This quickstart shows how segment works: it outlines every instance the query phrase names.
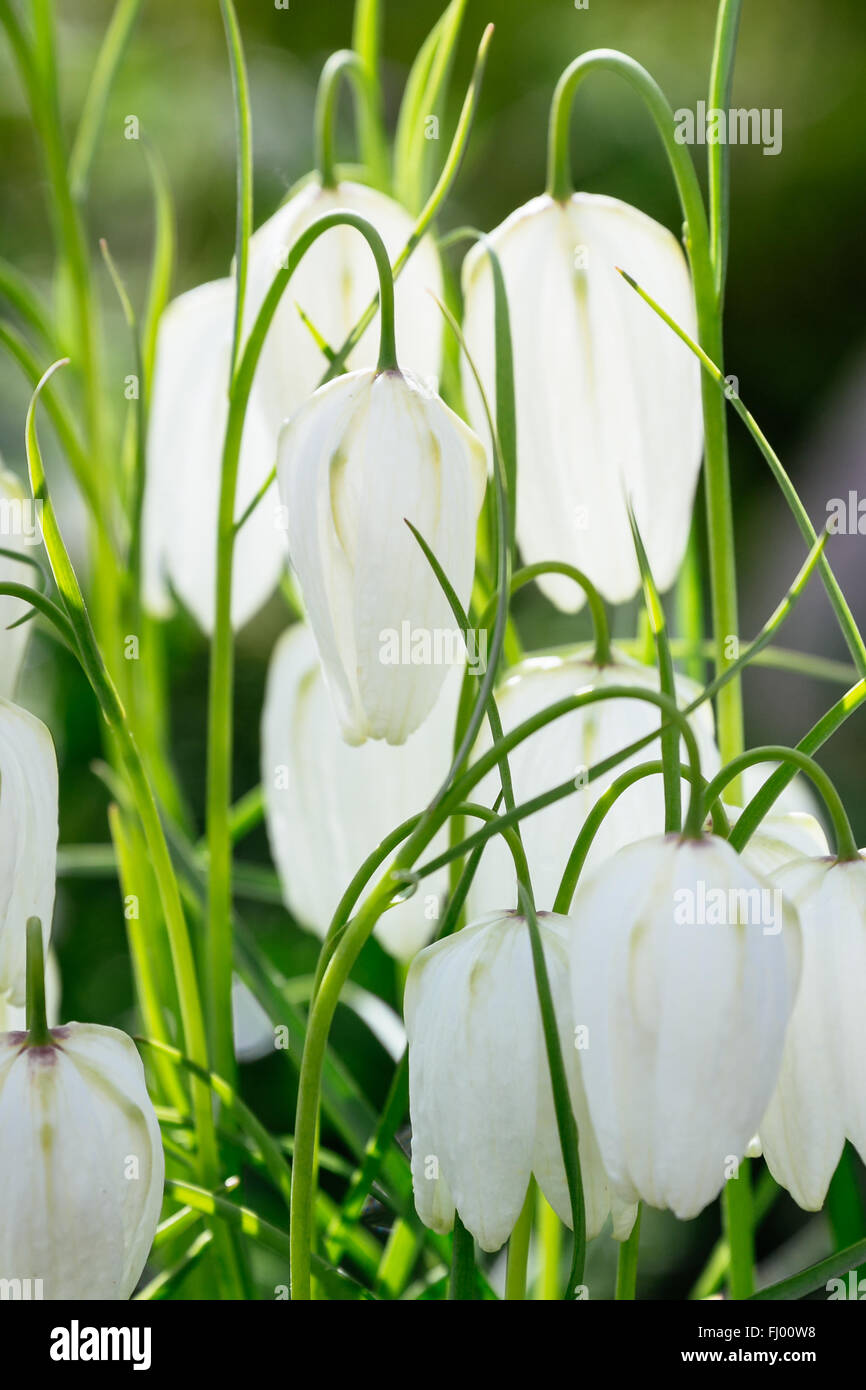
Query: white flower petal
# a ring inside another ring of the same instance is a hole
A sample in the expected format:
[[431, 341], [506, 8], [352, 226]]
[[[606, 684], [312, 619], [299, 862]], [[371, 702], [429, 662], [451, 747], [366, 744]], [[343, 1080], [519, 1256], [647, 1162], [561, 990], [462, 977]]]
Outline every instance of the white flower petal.
[[162, 1198], [164, 1162], [157, 1120], [146, 1090], [140, 1059], [130, 1039], [113, 1029], [75, 1023], [54, 1031], [52, 1047], [23, 1047], [17, 1034], [0, 1039], [0, 1181], [4, 1194], [4, 1220], [0, 1225], [0, 1279], [42, 1279], [45, 1299], [124, 1300], [130, 1297], [140, 1276], [156, 1230]]
[[425, 720], [436, 701], [448, 667], [462, 646], [453, 616], [430, 565], [405, 523], [412, 521], [440, 561], [464, 607], [469, 603], [474, 562], [475, 530], [485, 479], [484, 451], [469, 429], [419, 382], [399, 372], [360, 372], [345, 375], [315, 393], [281, 432], [278, 468], [280, 491], [288, 512], [290, 549], [344, 739], [355, 744], [371, 736], [400, 744]]
[[[580, 886], [572, 911], [571, 953], [575, 1022], [589, 1027], [589, 1046], [581, 1055], [584, 1083], [604, 1165], [625, 1202], [640, 1199], [689, 1219], [719, 1193], [731, 1168], [746, 1152], [775, 1084], [798, 977], [799, 933], [794, 912], [770, 897], [752, 899], [748, 911], [728, 894], [772, 892], [770, 885], [754, 876], [725, 842], [708, 838], [700, 844], [669, 837], [650, 839], [620, 851]], [[722, 890], [728, 919], [716, 924], [701, 899]]]
[[[687, 331], [695, 333], [695, 312], [689, 274], [681, 248], [668, 230], [628, 205], [608, 197], [577, 193], [565, 205], [543, 195], [514, 212], [490, 237], [500, 259], [509, 300], [514, 350], [518, 445], [517, 535], [525, 563], [554, 559], [580, 566], [610, 601], [619, 603], [636, 593], [640, 579], [624, 501], [630, 495], [657, 582], [663, 591], [673, 583], [686, 547], [701, 454], [702, 428], [699, 368], [691, 354], [621, 278], [615, 267], [625, 268]], [[495, 399], [491, 266], [482, 246], [469, 254], [464, 267], [465, 335], [492, 404]], [[557, 606], [572, 612], [584, 604], [581, 591], [561, 576], [547, 576], [540, 585]], [[468, 369], [463, 372], [470, 419], [482, 434], [483, 416], [479, 394]]]
[[[327, 696], [314, 640], [307, 625], [297, 625], [286, 632], [274, 650], [267, 683], [262, 720], [262, 782], [271, 852], [280, 877], [287, 907], [300, 922], [324, 936], [341, 895], [365, 859], [395, 827], [424, 808], [443, 781], [451, 762], [454, 724], [462, 674], [460, 667], [448, 674], [440, 699], [424, 726], [398, 748], [376, 740], [354, 748], [344, 742]], [[448, 883], [447, 869], [424, 880], [412, 896], [384, 913], [375, 932], [382, 945], [399, 959], [409, 959], [432, 935]], [[435, 838], [429, 853], [436, 854], [447, 846], [445, 832]]]
[[[223, 445], [228, 413], [228, 389], [235, 295], [234, 281], [226, 279], [198, 286], [171, 302], [160, 320], [148, 440], [143, 523], [143, 571], [145, 600], [150, 611], [163, 617], [172, 611], [172, 589], [206, 632], [213, 631], [218, 509]], [[232, 623], [237, 629], [250, 619], [274, 591], [285, 562], [285, 534], [278, 524], [276, 488], [272, 487], [236, 536], [232, 594]], [[255, 387], [245, 417], [237, 483], [235, 515], [238, 519], [269, 476], [276, 459], [276, 430], [267, 424]]]
[[[525, 802], [574, 777], [659, 727], [659, 710], [647, 700], [604, 700], [556, 719], [527, 738], [508, 755], [517, 803]], [[613, 663], [600, 669], [593, 664], [591, 648], [582, 648], [569, 655], [529, 658], [507, 675], [496, 696], [505, 733], [552, 704], [586, 689], [620, 685], [659, 691], [657, 670], [616, 653]], [[605, 775], [523, 821], [521, 830], [539, 908], [551, 909], [575, 839], [592, 808], [609, 785], [627, 769], [660, 755], [652, 744]], [[624, 793], [602, 823], [591, 850], [587, 867], [592, 868], [623, 846], [664, 829], [663, 779], [660, 775], [641, 780]], [[498, 838], [485, 849], [468, 898], [470, 916], [480, 915], [513, 898], [516, 888], [513, 864], [506, 846]], [[703, 776], [712, 776], [719, 768], [711, 711], [706, 703], [690, 719], [698, 740]], [[495, 773], [481, 780], [473, 796], [485, 804], [491, 804], [499, 785]], [[697, 690], [685, 677], [676, 678], [681, 705], [690, 702]], [[476, 758], [491, 746], [486, 726], [478, 740]], [[683, 806], [687, 804], [688, 784], [683, 783]], [[684, 744], [681, 758], [688, 761]]]
[[35, 716], [5, 700], [0, 700], [0, 997], [7, 994], [12, 1005], [22, 1006], [25, 1002], [26, 928], [28, 917], [37, 916], [41, 920], [46, 950], [50, 936], [54, 904], [58, 821], [58, 782], [56, 758], [50, 732]]

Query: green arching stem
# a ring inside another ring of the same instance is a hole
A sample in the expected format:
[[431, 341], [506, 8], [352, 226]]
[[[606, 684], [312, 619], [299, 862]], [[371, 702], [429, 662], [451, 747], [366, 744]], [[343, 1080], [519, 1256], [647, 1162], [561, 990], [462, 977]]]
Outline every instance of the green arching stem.
[[[721, 313], [710, 246], [710, 233], [697, 175], [686, 146], [676, 143], [674, 112], [660, 87], [643, 67], [625, 55], [612, 50], [597, 50], [580, 56], [562, 74], [555, 91], [550, 118], [547, 192], [561, 202], [574, 192], [570, 166], [569, 129], [571, 106], [577, 87], [588, 73], [603, 71], [619, 74], [638, 92], [654, 121], [675, 179], [686, 229], [687, 251], [692, 272], [700, 343], [708, 354], [719, 363], [723, 361]], [[732, 516], [724, 400], [704, 376], [701, 383], [705, 440], [705, 473], [716, 672], [721, 674], [731, 662], [726, 640], [739, 632]], [[718, 695], [718, 728], [720, 749], [725, 760], [737, 755], [743, 746], [742, 699], [738, 680], [731, 681]]]
[[[827, 711], [797, 744], [797, 751], [812, 755], [819, 749], [866, 700], [866, 678], [859, 681]], [[737, 836], [734, 847], [742, 847], [792, 779], [797, 774], [794, 765], [783, 766], [775, 770], [744, 809], [736, 824]]]
[[[570, 579], [582, 589], [587, 599], [593, 628], [594, 644], [593, 664], [600, 667], [612, 663], [611, 640], [606, 610], [601, 596], [586, 574], [574, 566], [558, 561], [546, 561], [526, 566], [515, 572], [512, 578], [510, 591], [512, 597], [521, 589], [545, 574], [558, 574]], [[481, 626], [488, 628], [495, 612], [496, 600], [492, 599], [481, 619]]]
[[40, 919], [36, 916], [28, 918], [26, 926], [26, 1005], [27, 1045], [37, 1047], [47, 1046], [52, 1042], [47, 1020], [44, 972], [44, 956], [42, 926]]
[[[778, 762], [787, 763], [810, 778], [824, 801], [835, 831], [837, 858], [841, 860], [855, 860], [859, 858], [857, 844], [843, 803], [831, 779], [815, 760], [805, 752], [780, 745], [766, 745], [749, 751], [734, 759], [718, 773], [708, 786], [707, 797], [720, 796], [728, 782], [751, 766], [766, 762]], [[731, 844], [740, 852], [746, 842], [747, 835], [738, 835], [736, 824], [730, 835]]]
[[455, 1214], [452, 1252], [452, 1261], [448, 1291], [448, 1300], [473, 1300], [477, 1298], [477, 1289], [475, 1277], [474, 1250], [474, 1239], [461, 1222], [459, 1215]]
[[[611, 784], [599, 798], [583, 824], [570, 854], [553, 906], [553, 911], [565, 915], [569, 912], [579, 878], [594, 840], [606, 815], [611, 811], [621, 795], [637, 782], [649, 776], [664, 773], [664, 762], [657, 760], [626, 771]], [[703, 795], [704, 804], [708, 804], [712, 816], [714, 833], [727, 837], [729, 828], [723, 809], [717, 798], [707, 802], [708, 790]], [[681, 776], [693, 779], [693, 770], [689, 765], [681, 764], [679, 770]], [[701, 777], [701, 786], [706, 785]], [[693, 792], [695, 784], [692, 780]]]
[[323, 189], [335, 189], [338, 184], [336, 168], [334, 128], [341, 79], [345, 76], [353, 79], [360, 104], [364, 101], [367, 78], [367, 69], [359, 54], [348, 48], [332, 53], [323, 67], [317, 90], [314, 119], [315, 161]]
[[277, 272], [250, 333], [231, 386], [228, 418], [222, 458], [217, 533], [214, 630], [211, 651], [208, 721], [207, 826], [210, 867], [207, 939], [207, 970], [211, 1041], [215, 1068], [230, 1081], [235, 1070], [230, 1007], [232, 963], [231, 919], [231, 832], [230, 815], [233, 736], [232, 712], [234, 673], [234, 651], [231, 611], [234, 553], [236, 488], [244, 421], [254, 377], [264, 341], [282, 295], [303, 256], [320, 236], [336, 226], [352, 226], [366, 238], [375, 259], [380, 280], [381, 332], [378, 371], [397, 370], [394, 324], [393, 278], [387, 252], [378, 232], [366, 219], [349, 211], [336, 211], [316, 220], [297, 240], [288, 254], [286, 265]]

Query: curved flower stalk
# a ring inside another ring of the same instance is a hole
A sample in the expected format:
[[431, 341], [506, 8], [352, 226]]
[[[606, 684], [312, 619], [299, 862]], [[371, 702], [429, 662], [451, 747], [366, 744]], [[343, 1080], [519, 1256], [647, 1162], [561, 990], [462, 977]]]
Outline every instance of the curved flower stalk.
[[[289, 629], [278, 642], [271, 659], [262, 718], [262, 780], [268, 836], [288, 910], [324, 939], [342, 893], [365, 859], [392, 830], [424, 807], [441, 783], [450, 765], [460, 674], [454, 670], [425, 725], [400, 747], [369, 741], [358, 749], [346, 745], [331, 707], [312, 634], [304, 623]], [[384, 948], [399, 959], [408, 960], [432, 936], [448, 881], [447, 869], [427, 881], [422, 889], [381, 916], [375, 932]], [[435, 842], [437, 850], [444, 849], [448, 839], [443, 831]]]
[[[527, 818], [520, 827], [537, 901], [544, 909], [552, 906], [576, 836], [592, 808], [617, 777], [653, 756], [652, 746], [624, 761], [603, 777], [581, 784], [590, 767], [649, 734], [659, 723], [658, 711], [642, 700], [608, 700], [576, 710], [544, 726], [510, 752], [509, 761], [516, 802], [526, 802], [560, 784], [572, 772], [577, 788], [575, 794]], [[527, 658], [506, 677], [496, 696], [504, 733], [558, 701], [585, 689], [624, 685], [659, 690], [658, 670], [641, 664], [614, 650], [611, 662], [598, 667], [589, 646], [568, 654]], [[596, 866], [622, 846], [663, 830], [665, 822], [663, 778], [661, 774], [639, 781], [624, 794], [606, 816], [589, 852], [588, 867]], [[513, 864], [504, 845], [497, 838], [486, 847], [469, 892], [468, 905], [472, 917], [493, 909], [516, 890]], [[720, 766], [710, 707], [704, 704], [689, 717], [698, 741], [702, 770], [711, 776]], [[478, 785], [477, 798], [487, 805], [495, 794], [496, 776], [491, 773]], [[677, 691], [682, 704], [689, 704], [698, 690], [686, 677], [677, 676]], [[477, 746], [476, 758], [491, 745], [486, 729]]]
[[[214, 631], [216, 536], [220, 481], [220, 462], [229, 409], [228, 393], [236, 283], [226, 279], [198, 286], [171, 302], [160, 319], [149, 425], [143, 519], [143, 583], [146, 606], [159, 617], [171, 613], [175, 593], [206, 633]], [[250, 619], [274, 591], [286, 561], [284, 528], [280, 527], [274, 486], [237, 533], [231, 609], [232, 625], [238, 629]], [[269, 428], [255, 389], [246, 410], [237, 483], [236, 516], [241, 517], [266, 480], [276, 459], [276, 430]]]
[[[774, 804], [775, 813], [798, 813], [814, 818], [820, 815], [822, 810], [821, 802], [807, 777], [797, 774]], [[741, 773], [743, 801], [744, 805], [752, 799], [770, 779], [781, 764], [769, 763], [752, 764]]]
[[43, 1034], [9, 1033], [0, 1037], [0, 1180], [4, 1195], [4, 1218], [0, 1226], [0, 1279], [41, 1280], [44, 1299], [123, 1300], [130, 1298], [143, 1269], [157, 1227], [163, 1192], [164, 1159], [157, 1119], [146, 1089], [142, 1064], [130, 1037], [112, 1028], [72, 1023]]
[[[571, 1225], [571, 1206], [554, 1108], [534, 976], [528, 924], [520, 914], [498, 912], [421, 951], [410, 968], [404, 1001], [408, 1037], [413, 1180], [416, 1208], [424, 1224], [441, 1233], [452, 1229], [455, 1211], [485, 1251], [496, 1251], [508, 1238], [520, 1214], [532, 1173], [561, 1220]], [[567, 1072], [569, 1090], [577, 1118], [588, 1239], [598, 1234], [612, 1209], [616, 1239], [627, 1239], [637, 1211], [611, 1194], [586, 1106], [568, 989], [567, 918], [540, 913], [538, 921]]]
[[866, 1160], [866, 1015], [863, 1008], [863, 981], [866, 976], [866, 861], [861, 857], [855, 860], [829, 858], [796, 861], [779, 870], [774, 881], [799, 912], [803, 935], [803, 979], [788, 1032], [777, 1086], [759, 1128], [764, 1156], [772, 1174], [805, 1210], [820, 1210], [847, 1136]]
[[[641, 581], [625, 505], [630, 497], [658, 585], [665, 591], [675, 580], [688, 538], [702, 446], [700, 374], [686, 347], [642, 304], [632, 302], [615, 266], [642, 266], [662, 302], [694, 326], [695, 312], [691, 282], [682, 250], [670, 232], [634, 208], [609, 197], [576, 193], [563, 202], [545, 194], [519, 209], [489, 236], [502, 264], [512, 321], [518, 438], [517, 538], [526, 564], [552, 559], [579, 566], [608, 600], [619, 603], [635, 595]], [[465, 335], [490, 399], [494, 399], [495, 383], [491, 270], [480, 246], [469, 253], [464, 264]], [[539, 584], [556, 606], [573, 612], [584, 603], [582, 592], [557, 575], [544, 575]], [[464, 371], [464, 388], [472, 422], [478, 427], [484, 413], [471, 372]]]
[[582, 1078], [604, 1166], [621, 1198], [670, 1209], [680, 1218], [690, 1219], [719, 1194], [749, 1147], [775, 1086], [800, 970], [800, 932], [796, 913], [768, 881], [754, 874], [728, 844], [714, 836], [693, 840], [672, 836], [651, 838], [621, 850], [580, 885], [572, 910], [571, 973], [575, 1025], [587, 1028], [588, 1045], [581, 1055]]
[[381, 363], [380, 369], [352, 372], [323, 386], [297, 412], [281, 433], [278, 460], [278, 486], [288, 517], [290, 555], [299, 580], [342, 735], [353, 745], [372, 737], [400, 745], [424, 722], [437, 700], [449, 665], [458, 661], [466, 648], [445, 595], [405, 522], [411, 521], [436, 555], [464, 607], [468, 604], [474, 571], [475, 533], [486, 481], [484, 447], [469, 428], [416, 378]]
[[[336, 352], [361, 319], [378, 289], [376, 267], [362, 239], [348, 226], [334, 228], [311, 248], [293, 276], [290, 293], [283, 297], [266, 337], [259, 372], [261, 398], [274, 434], [316, 389], [329, 365], [315, 334]], [[278, 270], [297, 239], [325, 214], [346, 210], [361, 216], [379, 232], [392, 264], [413, 236], [413, 222], [408, 213], [388, 196], [357, 183], [345, 182], [327, 188], [316, 178], [289, 199], [251, 238], [245, 320], [251, 326]], [[395, 284], [396, 319], [403, 362], [434, 391], [438, 389], [443, 330], [442, 316], [433, 297], [442, 298], [442, 275], [435, 243], [428, 234], [419, 242]], [[377, 359], [380, 318], [378, 313], [346, 360], [349, 370], [374, 365]]]
[[24, 1005], [26, 973], [26, 925], [29, 917], [38, 916], [42, 922], [46, 948], [49, 937], [54, 904], [58, 819], [58, 776], [54, 746], [48, 728], [32, 714], [5, 700], [0, 700], [0, 998], [7, 995], [12, 1006]]
[[[17, 553], [25, 560], [32, 552], [32, 547], [39, 539], [35, 513], [30, 514], [33, 505], [16, 476], [7, 470], [0, 459], [0, 549]], [[15, 627], [29, 610], [27, 604], [18, 598], [0, 595], [0, 698], [12, 699], [31, 630], [27, 622]], [[0, 553], [0, 582], [21, 580], [21, 565], [13, 556]]]

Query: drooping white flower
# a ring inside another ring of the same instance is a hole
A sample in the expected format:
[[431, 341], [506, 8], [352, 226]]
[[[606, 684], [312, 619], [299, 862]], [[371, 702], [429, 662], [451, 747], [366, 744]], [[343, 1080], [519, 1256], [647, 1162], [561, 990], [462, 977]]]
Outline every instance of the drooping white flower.
[[692, 1218], [719, 1193], [753, 1139], [776, 1083], [799, 975], [800, 934], [796, 913], [767, 880], [754, 875], [726, 842], [710, 836], [698, 842], [668, 835], [623, 848], [579, 886], [572, 910], [571, 973], [575, 1024], [588, 1029], [588, 1044], [580, 1055], [586, 1095], [604, 1166], [622, 1198], [672, 1210], [680, 1219]]
[[[201, 285], [173, 300], [160, 319], [148, 437], [143, 524], [143, 575], [145, 602], [152, 613], [166, 617], [173, 609], [173, 590], [206, 633], [212, 632], [214, 620], [217, 525], [223, 444], [228, 414], [228, 390], [235, 296], [235, 281], [226, 279]], [[232, 623], [237, 629], [250, 619], [274, 591], [285, 562], [285, 531], [280, 527], [275, 488], [270, 490], [236, 536], [232, 590]], [[268, 426], [255, 385], [245, 418], [237, 482], [235, 516], [239, 518], [265, 482], [276, 461], [277, 429]]]
[[[687, 542], [701, 456], [702, 430], [699, 366], [687, 348], [619, 276], [615, 267], [626, 269], [690, 334], [695, 332], [693, 293], [683, 251], [669, 231], [631, 206], [610, 197], [580, 193], [561, 203], [544, 194], [514, 212], [490, 237], [501, 262], [510, 309], [514, 357], [518, 447], [517, 538], [526, 564], [555, 559], [581, 567], [607, 599], [618, 604], [634, 595], [641, 582], [625, 502], [630, 496], [656, 581], [666, 591], [676, 577]], [[481, 245], [469, 253], [464, 266], [465, 336], [491, 401], [495, 400], [494, 321], [490, 261]], [[573, 612], [584, 604], [582, 591], [560, 576], [544, 576], [539, 585], [558, 607]], [[470, 418], [480, 431], [483, 418], [479, 394], [467, 367], [463, 375]]]
[[[455, 1211], [485, 1251], [496, 1251], [509, 1236], [521, 1210], [532, 1173], [560, 1218], [571, 1225], [569, 1197], [553, 1103], [527, 924], [516, 912], [491, 914], [419, 953], [409, 970], [404, 1005], [408, 1038], [413, 1181], [416, 1209], [426, 1226], [442, 1233], [452, 1229]], [[583, 1094], [568, 985], [567, 918], [541, 913], [539, 923], [573, 1107], [577, 1118], [588, 1238], [598, 1234], [612, 1208], [616, 1238], [625, 1239], [632, 1228], [636, 1207], [619, 1202], [610, 1192]]]
[[[340, 897], [363, 862], [390, 831], [424, 808], [443, 781], [451, 762], [453, 732], [462, 670], [453, 670], [428, 721], [399, 748], [370, 740], [358, 749], [345, 744], [329, 701], [312, 634], [303, 623], [290, 628], [276, 645], [269, 670], [262, 719], [262, 780], [268, 833], [286, 904], [298, 921], [324, 936]], [[384, 948], [400, 959], [409, 959], [433, 934], [448, 881], [447, 869], [424, 880], [414, 894], [382, 915], [375, 932]], [[433, 856], [446, 846], [441, 833], [429, 853]]]
[[281, 433], [278, 463], [279, 492], [287, 511], [290, 549], [343, 737], [355, 745], [370, 737], [400, 744], [422, 724], [434, 706], [450, 663], [462, 649], [462, 636], [435, 575], [405, 520], [416, 527], [442, 566], [464, 608], [468, 605], [474, 568], [475, 532], [486, 480], [484, 449], [470, 429], [416, 378], [399, 372], [363, 370], [338, 378], [316, 392], [296, 413]]
[[[283, 295], [266, 338], [259, 370], [263, 397], [271, 426], [278, 428], [318, 386], [329, 364], [299, 310], [334, 351], [339, 350], [379, 289], [375, 261], [365, 239], [354, 227], [333, 227], [313, 244], [301, 261]], [[406, 210], [381, 192], [348, 181], [326, 190], [314, 179], [288, 200], [251, 238], [246, 319], [249, 330], [276, 274], [300, 235], [322, 216], [342, 209], [367, 218], [380, 234], [393, 264], [409, 239], [414, 225]], [[438, 390], [443, 324], [441, 312], [431, 295], [442, 298], [442, 275], [436, 246], [429, 234], [419, 243], [395, 283], [396, 326], [402, 362], [429, 385]], [[380, 321], [377, 315], [347, 360], [349, 370], [376, 365]]]
[[[517, 804], [528, 801], [573, 777], [580, 786], [574, 793], [522, 821], [521, 830], [537, 902], [543, 909], [551, 908], [575, 840], [587, 816], [606, 788], [627, 769], [660, 756], [657, 741], [593, 782], [583, 781], [589, 768], [660, 727], [661, 712], [648, 701], [623, 699], [598, 702], [553, 720], [514, 748], [508, 755]], [[623, 685], [659, 691], [658, 669], [637, 663], [616, 650], [610, 664], [600, 667], [594, 663], [592, 647], [581, 647], [569, 654], [527, 658], [506, 677], [496, 696], [505, 733], [554, 703], [588, 689]], [[637, 782], [623, 794], [605, 818], [593, 843], [587, 865], [590, 869], [622, 846], [665, 829], [663, 780], [660, 774]], [[468, 897], [470, 915], [481, 915], [517, 892], [511, 855], [500, 838], [495, 838], [485, 849]], [[690, 717], [699, 745], [703, 776], [712, 776], [720, 767], [711, 709], [707, 701]], [[499, 786], [497, 770], [481, 780], [473, 795], [484, 804], [491, 805]], [[689, 704], [699, 690], [686, 677], [676, 677], [680, 705]], [[486, 726], [479, 740], [475, 758], [491, 746]], [[687, 805], [688, 785], [683, 785], [683, 805]], [[684, 745], [680, 746], [683, 763], [688, 761]]]
[[[39, 539], [34, 502], [25, 493], [17, 478], [5, 469], [0, 459], [0, 548], [26, 556], [33, 553], [31, 548]], [[31, 629], [29, 622], [13, 628], [28, 611], [28, 605], [19, 599], [0, 594], [0, 698], [12, 699]], [[31, 578], [26, 567], [10, 556], [0, 554], [0, 581], [30, 584]]]
[[3, 1215], [0, 1224], [0, 1280], [42, 1280], [42, 1297], [52, 1300], [124, 1300], [130, 1297], [143, 1269], [158, 1223], [163, 1190], [164, 1162], [158, 1124], [146, 1089], [142, 1064], [131, 1039], [113, 1028], [74, 1023], [52, 1030], [50, 1046], [27, 1046], [27, 1034], [11, 1033], [0, 1036], [0, 1187], [3, 1193]]
[[866, 1160], [866, 1014], [863, 1007], [863, 983], [866, 978], [866, 861], [835, 861], [831, 858], [793, 861], [776, 874], [775, 882], [797, 907], [803, 931], [803, 976], [788, 1034], [777, 1087], [759, 1129], [765, 1158], [774, 1178], [787, 1188], [801, 1207], [812, 1211], [821, 1208], [847, 1136]]
[[37, 916], [42, 922], [45, 947], [49, 940], [54, 901], [58, 823], [58, 780], [56, 758], [51, 735], [43, 723], [30, 713], [5, 700], [0, 700], [0, 997], [8, 994], [11, 1005], [20, 1006], [25, 1003], [26, 929], [28, 917]]

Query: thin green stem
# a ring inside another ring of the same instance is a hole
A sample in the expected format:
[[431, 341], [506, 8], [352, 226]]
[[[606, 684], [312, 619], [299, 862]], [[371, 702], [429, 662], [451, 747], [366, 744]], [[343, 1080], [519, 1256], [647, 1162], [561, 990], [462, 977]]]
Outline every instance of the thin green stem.
[[526, 1196], [520, 1215], [511, 1233], [508, 1244], [505, 1286], [505, 1301], [525, 1301], [527, 1290], [527, 1267], [537, 1195], [537, 1187], [534, 1178], [530, 1178]]
[[628, 1239], [619, 1245], [615, 1291], [615, 1300], [634, 1300], [636, 1296], [636, 1289], [642, 1205], [638, 1204], [636, 1219]]
[[[827, 773], [806, 752], [780, 745], [767, 745], [749, 751], [734, 759], [719, 772], [707, 788], [707, 797], [720, 796], [728, 783], [749, 767], [759, 763], [772, 762], [787, 763], [810, 778], [824, 801], [834, 828], [838, 859], [855, 860], [859, 858], [857, 844], [842, 800]], [[730, 841], [739, 849], [743, 848], [735, 826]]]
[[232, 962], [231, 917], [231, 772], [233, 748], [234, 645], [231, 615], [234, 558], [236, 489], [244, 420], [254, 377], [264, 340], [283, 292], [304, 255], [320, 236], [336, 226], [352, 226], [366, 238], [375, 259], [379, 276], [382, 307], [379, 370], [397, 370], [394, 331], [393, 283], [388, 255], [381, 237], [367, 220], [350, 212], [337, 211], [316, 220], [296, 241], [270, 287], [250, 333], [232, 385], [222, 458], [217, 530], [214, 631], [211, 649], [208, 717], [207, 824], [209, 879], [206, 970], [207, 974], [211, 1046], [215, 1068], [230, 1081], [235, 1071], [230, 1006]]
[[755, 1263], [754, 1222], [750, 1161], [743, 1157], [736, 1177], [729, 1178], [725, 1186], [722, 1204], [723, 1226], [729, 1250], [728, 1285], [731, 1298], [738, 1300], [750, 1298], [754, 1292], [754, 1267]]
[[[727, 142], [717, 141], [707, 145], [711, 244], [710, 251], [719, 306], [723, 303], [729, 236], [728, 229], [729, 213], [730, 152]], [[720, 0], [718, 13], [708, 100], [708, 110], [729, 110], [731, 103], [734, 62], [742, 4], [742, 0]]]
[[[710, 247], [710, 233], [697, 175], [686, 147], [676, 142], [674, 113], [662, 90], [646, 70], [627, 55], [611, 50], [596, 50], [580, 56], [563, 72], [554, 94], [549, 127], [548, 194], [557, 200], [567, 200], [573, 190], [570, 162], [569, 133], [571, 106], [578, 86], [589, 72], [608, 71], [623, 77], [640, 95], [660, 136], [677, 187], [686, 231], [686, 244], [694, 286], [699, 341], [712, 358], [721, 363], [723, 355], [721, 314]], [[705, 377], [701, 382], [705, 443], [705, 475], [713, 622], [717, 674], [731, 664], [728, 639], [738, 634], [738, 621], [733, 526], [724, 404]], [[731, 681], [720, 691], [718, 705], [718, 736], [723, 758], [733, 757], [743, 746], [742, 698], [738, 680]]]
[[338, 184], [335, 149], [335, 129], [337, 102], [341, 81], [344, 76], [354, 79], [359, 101], [363, 103], [366, 69], [361, 56], [352, 50], [344, 49], [331, 54], [323, 67], [317, 91], [314, 120], [315, 161], [323, 189], [335, 189]]
[[42, 1047], [50, 1044], [51, 1038], [47, 1020], [45, 993], [43, 932], [40, 919], [34, 916], [29, 918], [26, 925], [26, 1002], [27, 1046]]

